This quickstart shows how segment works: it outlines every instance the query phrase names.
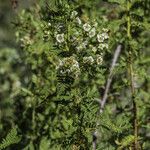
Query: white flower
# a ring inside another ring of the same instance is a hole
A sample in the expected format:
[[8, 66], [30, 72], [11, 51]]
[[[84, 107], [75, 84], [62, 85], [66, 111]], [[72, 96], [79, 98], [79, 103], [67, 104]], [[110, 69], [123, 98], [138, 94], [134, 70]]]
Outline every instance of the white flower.
[[61, 67], [63, 66], [63, 61], [59, 59], [58, 62], [58, 64], [56, 66], [56, 70], [57, 70]]
[[76, 17], [77, 22], [80, 26], [82, 23], [82, 22], [79, 17]]
[[101, 35], [104, 39], [108, 39], [109, 38], [108, 33], [102, 33]]
[[48, 26], [51, 26], [51, 23], [49, 21]]
[[73, 65], [70, 67], [72, 68], [70, 68], [72, 72], [73, 72], [79, 69], [79, 64], [76, 60]]
[[82, 47], [85, 48], [86, 48], [87, 44], [88, 46], [88, 41], [84, 41], [82, 44]]
[[98, 65], [101, 65], [103, 61], [103, 59], [101, 55], [97, 55], [96, 62]]
[[64, 24], [60, 23], [62, 24], [58, 24], [57, 27], [58, 31], [60, 31], [64, 28]]
[[67, 75], [65, 74], [70, 75], [76, 77], [78, 77], [80, 73], [80, 69], [78, 61], [76, 60], [74, 56], [70, 56], [72, 57], [67, 57], [63, 59], [59, 66], [58, 70], [59, 72], [60, 73], [64, 75]]
[[72, 71], [70, 69], [65, 69], [67, 70], [64, 72], [69, 73]]
[[97, 49], [96, 47], [93, 47], [92, 50], [94, 53], [98, 50]]
[[80, 45], [75, 48], [79, 51], [80, 51], [84, 48], [82, 47], [84, 46]]
[[63, 61], [59, 59], [59, 66], [63, 66]]
[[71, 18], [73, 18], [77, 16], [78, 12], [76, 11], [72, 11], [71, 14]]
[[103, 44], [102, 42], [101, 44], [99, 44], [98, 48], [102, 50], [105, 48], [108, 49], [108, 44], [106, 43]]
[[76, 77], [78, 77], [80, 73], [80, 69], [78, 61], [73, 57], [71, 55], [70, 59], [72, 59], [72, 61], [70, 65], [71, 65], [70, 70], [75, 76]]
[[96, 32], [96, 29], [94, 28], [92, 28], [89, 33], [89, 37], [91, 38], [95, 36]]
[[61, 43], [64, 42], [65, 38], [64, 40], [64, 33], [60, 34], [57, 34], [56, 37], [57, 42]]
[[65, 74], [67, 72], [63, 70], [60, 70], [61, 75], [62, 74]]
[[73, 67], [79, 68], [79, 64], [76, 60], [73, 65]]
[[104, 42], [104, 38], [101, 34], [97, 34], [97, 38], [98, 42]]
[[108, 32], [108, 29], [107, 28], [103, 28], [102, 31], [107, 32]]
[[83, 57], [83, 63], [84, 63], [87, 64], [85, 63], [92, 64], [94, 63], [94, 60], [92, 56], [87, 56], [89, 57]]
[[87, 32], [90, 31], [91, 27], [88, 23], [86, 23], [83, 25], [83, 29]]

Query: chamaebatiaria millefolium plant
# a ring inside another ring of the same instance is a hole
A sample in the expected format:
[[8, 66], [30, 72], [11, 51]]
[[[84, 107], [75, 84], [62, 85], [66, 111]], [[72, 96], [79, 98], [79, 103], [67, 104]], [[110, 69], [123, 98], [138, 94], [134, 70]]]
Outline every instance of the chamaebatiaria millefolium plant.
[[[99, 106], [95, 99], [100, 97], [99, 89], [104, 83], [104, 77], [105, 65], [103, 65], [103, 56], [108, 52], [109, 29], [97, 19], [93, 20], [86, 13], [82, 12], [81, 6], [77, 6], [72, 2], [63, 2], [58, 2], [53, 9], [51, 5], [47, 5], [47, 10], [43, 9], [33, 15], [32, 11], [30, 12], [23, 12], [20, 17], [18, 37], [20, 38], [22, 46], [27, 56], [27, 62], [31, 65], [32, 73], [32, 81], [28, 90], [23, 88], [23, 93], [26, 94], [26, 98], [22, 104], [25, 110], [24, 119], [20, 125], [29, 117], [31, 119], [29, 123], [27, 121], [26, 123], [28, 127], [26, 139], [30, 141], [26, 148], [27, 149], [31, 146], [39, 150], [40, 144], [44, 139], [49, 139], [49, 149], [92, 149], [92, 134], [95, 130], [97, 119], [97, 114]], [[32, 133], [29, 132], [30, 129]]]

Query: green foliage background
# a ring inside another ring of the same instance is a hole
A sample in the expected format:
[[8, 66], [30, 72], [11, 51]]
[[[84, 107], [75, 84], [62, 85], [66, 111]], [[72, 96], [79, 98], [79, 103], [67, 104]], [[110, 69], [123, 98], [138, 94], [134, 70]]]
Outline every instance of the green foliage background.
[[[1, 12], [5, 10], [8, 14], [6, 18], [1, 21], [1, 31], [9, 30], [5, 37], [1, 35], [0, 56], [0, 134], [1, 139], [6, 136], [5, 140], [1, 140], [4, 148], [10, 145], [7, 149], [40, 150], [57, 150], [66, 149], [71, 150], [94, 149], [93, 134], [97, 133], [97, 141], [96, 150], [103, 150], [139, 149], [150, 150], [150, 144], [149, 140], [150, 136], [150, 93], [150, 66], [149, 68], [150, 60], [150, 12], [150, 4], [148, 0], [143, 1], [141, 0], [106, 0], [108, 1], [92, 0], [76, 0], [72, 1], [66, 0], [53, 0], [46, 3], [39, 1], [32, 6], [30, 5], [24, 6], [24, 3], [20, 5], [29, 8], [23, 10], [19, 7], [17, 13], [9, 17], [9, 11], [7, 3], [0, 2]], [[122, 46], [121, 53], [114, 70], [112, 81], [105, 106], [102, 113], [99, 113], [100, 103], [103, 97], [110, 72], [110, 68], [115, 50], [120, 43]], [[96, 32], [104, 33], [104, 29], [108, 29], [109, 39], [105, 41], [109, 46], [108, 48], [98, 48], [98, 43], [96, 38], [90, 39], [87, 32], [83, 30], [83, 25], [87, 23], [94, 27], [94, 22], [97, 22]], [[72, 11], [77, 11], [82, 24], [77, 25], [75, 16], [72, 20], [71, 15]], [[77, 61], [80, 65], [70, 73], [61, 73], [72, 67], [71, 65]], [[81, 46], [85, 40], [89, 41], [86, 47], [77, 52], [76, 45]], [[64, 33], [64, 40], [61, 44], [57, 38], [57, 35]], [[96, 64], [96, 59], [100, 55], [104, 61], [100, 65]], [[87, 61], [84, 64], [84, 59], [90, 56], [94, 57], [94, 62]], [[138, 136], [135, 135], [135, 125], [134, 123], [137, 118]], [[76, 41], [71, 41], [73, 36], [77, 31], [79, 32]], [[96, 46], [97, 52], [91, 52], [92, 46]], [[14, 41], [9, 41], [15, 37], [18, 42], [17, 45]], [[60, 60], [65, 64], [61, 69]], [[15, 131], [13, 132], [9, 131], [11, 127]], [[17, 136], [17, 131], [23, 137]], [[18, 143], [16, 146], [11, 144]], [[137, 139], [137, 148], [135, 143]], [[134, 87], [134, 92], [131, 91]], [[135, 110], [137, 115], [135, 117]], [[16, 123], [18, 127], [15, 127]]]

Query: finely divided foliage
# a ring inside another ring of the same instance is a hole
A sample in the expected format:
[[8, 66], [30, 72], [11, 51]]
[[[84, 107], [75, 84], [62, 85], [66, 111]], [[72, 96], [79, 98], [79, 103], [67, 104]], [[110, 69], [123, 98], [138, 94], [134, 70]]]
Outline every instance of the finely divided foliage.
[[[32, 146], [38, 149], [38, 144], [34, 144], [49, 138], [49, 147], [52, 149], [92, 149], [92, 135], [96, 130], [97, 134], [97, 149], [121, 149], [125, 148], [134, 149], [141, 149], [142, 145], [139, 140], [141, 139], [137, 132], [138, 132], [137, 126], [139, 126], [138, 119], [137, 99], [138, 97], [134, 89], [135, 81], [133, 81], [134, 75], [134, 61], [138, 63], [138, 59], [137, 55], [139, 52], [138, 43], [139, 34], [134, 36], [139, 27], [134, 26], [136, 22], [142, 26], [142, 22], [132, 19], [132, 16], [136, 11], [135, 7], [133, 13], [131, 8], [139, 4], [138, 0], [134, 2], [121, 0], [123, 1], [110, 1], [118, 10], [119, 15], [123, 18], [117, 18], [109, 22], [104, 18], [102, 22], [97, 15], [93, 19], [84, 12], [81, 6], [77, 3], [62, 1], [57, 1], [54, 6], [47, 4], [47, 11], [45, 8], [41, 10], [34, 16], [29, 13], [22, 14], [20, 22], [22, 25], [19, 32], [22, 43], [27, 55], [27, 59], [33, 70], [32, 83], [29, 89], [32, 93], [31, 99], [27, 104], [27, 110], [29, 109], [32, 114], [32, 136], [35, 138], [29, 138], [29, 144], [26, 148]], [[119, 87], [125, 88], [123, 94], [111, 96], [113, 101], [117, 98], [120, 102], [109, 102], [104, 109], [100, 116], [98, 114], [99, 106], [96, 100], [101, 98], [102, 87], [105, 86], [105, 78], [108, 68], [103, 63], [109, 60], [103, 60], [109, 53], [111, 47], [120, 43], [125, 51], [122, 55], [117, 73], [122, 75], [122, 81], [114, 83], [114, 89], [110, 92], [122, 92]], [[110, 47], [108, 42], [111, 34]], [[127, 68], [129, 68], [129, 74], [126, 74]], [[110, 28], [105, 28], [107, 23]], [[128, 90], [133, 92], [126, 93]], [[123, 81], [127, 81], [126, 85]], [[124, 93], [125, 97], [121, 97]]]
[[84, 20], [79, 12], [81, 8], [71, 4], [63, 2], [55, 5], [55, 11], [49, 4], [47, 11], [41, 10], [39, 14], [32, 15], [24, 12], [20, 17], [20, 24], [22, 24], [18, 33], [21, 39], [23, 47], [27, 55], [27, 61], [31, 65], [33, 73], [32, 78], [32, 82], [29, 89], [32, 94], [32, 98], [27, 104], [27, 116], [30, 109], [32, 123], [31, 129], [33, 132], [34, 139], [29, 137], [30, 143], [26, 148], [30, 147], [30, 145], [34, 145], [34, 147], [38, 149], [40, 143], [36, 145], [34, 144], [41, 141], [40, 137], [42, 133], [44, 139], [51, 139], [49, 147], [52, 149], [56, 149], [60, 147], [64, 149], [72, 149], [76, 147], [83, 149], [91, 149], [92, 144], [92, 133], [95, 130], [97, 118], [98, 104], [95, 100], [95, 98], [99, 98], [99, 88], [103, 83], [98, 81], [104, 79], [103, 75], [105, 68], [103, 65], [103, 56], [108, 49], [109, 30], [103, 27], [101, 23], [91, 19]]
[[21, 137], [17, 135], [17, 127], [13, 127], [9, 132], [6, 137], [7, 138], [4, 138], [0, 144], [0, 150], [4, 149], [9, 146], [16, 143], [19, 143], [21, 139]]
[[[52, 0], [46, 3], [42, 1], [38, 4], [28, 10], [23, 10], [19, 15], [16, 25], [17, 30], [16, 35], [21, 46], [21, 50], [25, 53], [25, 61], [29, 74], [28, 79], [28, 83], [20, 85], [21, 89], [18, 95], [16, 105], [16, 117], [15, 122], [18, 126], [22, 135], [22, 139], [17, 148], [25, 150], [95, 150], [150, 150], [149, 138], [150, 134], [149, 119], [150, 99], [149, 70], [149, 60], [148, 53], [149, 43], [148, 38], [150, 33], [149, 28], [149, 21], [148, 11], [150, 5], [148, 1], [136, 0], [109, 0], [105, 1], [93, 0]], [[17, 134], [15, 129], [15, 136]]]

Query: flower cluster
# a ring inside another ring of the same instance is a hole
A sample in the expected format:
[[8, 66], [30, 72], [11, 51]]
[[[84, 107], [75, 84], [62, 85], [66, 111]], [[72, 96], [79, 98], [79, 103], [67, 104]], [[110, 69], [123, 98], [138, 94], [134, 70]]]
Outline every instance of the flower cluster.
[[83, 58], [83, 63], [87, 65], [91, 65], [95, 64], [98, 65], [102, 65], [103, 59], [102, 55], [98, 54], [94, 57], [90, 56], [86, 57], [88, 56], [84, 57]]
[[78, 77], [80, 73], [80, 69], [78, 61], [76, 60], [74, 56], [69, 56], [71, 57], [66, 57], [61, 60], [59, 60], [59, 64], [57, 68], [57, 70], [58, 70], [60, 74], [64, 76], [65, 75], [71, 75], [71, 76], [76, 78], [77, 77]]
[[87, 64], [91, 64], [90, 65], [94, 63], [94, 60], [92, 56], [87, 56], [89, 57], [83, 57], [83, 63]]
[[109, 38], [108, 33], [103, 33], [101, 34], [97, 34], [97, 38], [98, 42], [102, 43], [103, 42], [107, 39]]
[[23, 46], [31, 45], [33, 42], [33, 40], [31, 39], [29, 34], [27, 34], [19, 40], [22, 42], [21, 45], [21, 46], [25, 47]]
[[78, 77], [80, 73], [83, 70], [80, 68], [88, 67], [86, 68], [93, 67], [98, 67], [102, 64], [103, 60], [103, 56], [102, 56], [108, 48], [108, 40], [109, 38], [108, 29], [100, 27], [97, 21], [85, 21], [81, 19], [79, 13], [76, 11], [72, 11], [70, 16], [67, 16], [70, 18], [71, 22], [66, 24], [60, 20], [60, 21], [57, 20], [53, 22], [49, 22], [49, 27], [52, 28], [54, 41], [55, 41], [55, 45], [61, 54], [68, 52], [68, 55], [62, 55], [62, 59], [57, 67], [60, 74], [63, 75]]

